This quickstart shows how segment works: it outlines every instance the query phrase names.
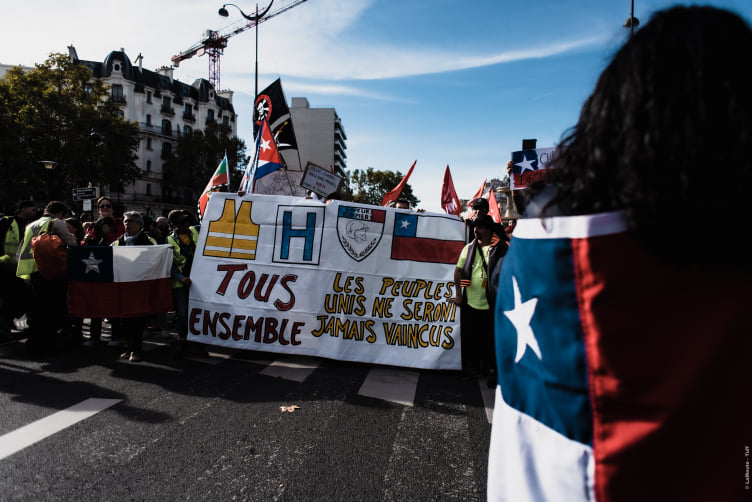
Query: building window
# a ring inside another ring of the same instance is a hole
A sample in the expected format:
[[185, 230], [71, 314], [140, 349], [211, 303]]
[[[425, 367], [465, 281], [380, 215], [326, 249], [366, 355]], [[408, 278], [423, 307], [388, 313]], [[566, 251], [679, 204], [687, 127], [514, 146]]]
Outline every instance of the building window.
[[152, 138], [147, 138], [146, 142], [146, 146], [147, 150], [152, 150]]
[[170, 115], [174, 115], [174, 110], [172, 107], [172, 101], [170, 97], [163, 97], [163, 98], [161, 110], [162, 113]]
[[124, 104], [125, 102], [122, 85], [114, 84], [111, 88], [111, 96], [114, 103]]
[[146, 125], [150, 126], [152, 125], [151, 116], [152, 115], [148, 114], [146, 116]]
[[151, 188], [151, 184], [146, 183], [146, 193], [147, 195], [151, 195], [152, 191]]
[[214, 111], [210, 109], [208, 110], [207, 111], [207, 117], [206, 121], [207, 123], [214, 122]]
[[183, 133], [184, 135], [188, 135], [192, 133], [192, 128], [189, 126], [185, 125], [183, 128]]
[[124, 114], [123, 110], [119, 109], [114, 112], [114, 116], [119, 119], [124, 119]]
[[152, 162], [151, 160], [147, 160], [146, 165], [146, 170], [147, 172], [151, 172]]
[[223, 116], [223, 125], [225, 126], [229, 126], [229, 117], [225, 116], [224, 118]]
[[171, 127], [171, 123], [168, 119], [163, 119], [162, 122], [162, 134], [164, 135], [171, 136], [172, 134]]
[[172, 144], [168, 142], [164, 142], [162, 146], [162, 152], [161, 154], [162, 158], [169, 158], [172, 154]]
[[146, 102], [148, 103], [152, 103], [152, 93], [151, 91], [147, 91], [146, 94]]

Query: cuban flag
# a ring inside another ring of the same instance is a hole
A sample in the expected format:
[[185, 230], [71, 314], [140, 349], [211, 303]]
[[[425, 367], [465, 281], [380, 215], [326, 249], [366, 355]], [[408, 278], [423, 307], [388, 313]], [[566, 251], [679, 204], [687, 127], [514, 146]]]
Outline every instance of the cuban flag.
[[173, 257], [173, 250], [171, 244], [147, 246], [79, 246], [68, 248], [68, 313], [73, 317], [89, 318], [94, 317], [101, 318], [108, 317], [115, 318], [151, 315], [172, 310], [172, 286], [170, 275]]
[[606, 502], [648, 500], [739, 500], [745, 488], [743, 457], [750, 442], [749, 369], [750, 340], [749, 315], [752, 311], [751, 274], [731, 274], [674, 268], [659, 260], [626, 232], [625, 220], [619, 212], [596, 215], [519, 220], [503, 263], [499, 283], [495, 320], [498, 379], [489, 457], [488, 500], [525, 501], [591, 501]]
[[263, 119], [256, 138], [254, 157], [248, 165], [241, 180], [239, 191], [253, 194], [257, 180], [284, 166], [283, 162], [280, 155], [266, 119]]
[[451, 264], [456, 263], [465, 244], [464, 235], [464, 224], [457, 217], [432, 216], [413, 213], [406, 213], [396, 212], [394, 219], [391, 258], [395, 260], [406, 260], [423, 262]]

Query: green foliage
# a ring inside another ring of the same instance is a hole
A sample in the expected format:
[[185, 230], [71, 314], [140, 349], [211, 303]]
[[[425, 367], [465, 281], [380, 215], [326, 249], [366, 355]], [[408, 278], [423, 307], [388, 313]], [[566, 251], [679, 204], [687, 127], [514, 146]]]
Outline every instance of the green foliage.
[[237, 190], [243, 170], [249, 160], [245, 154], [246, 148], [244, 141], [236, 137], [230, 137], [231, 129], [217, 122], [208, 123], [204, 131], [194, 131], [179, 137], [173, 156], [167, 160], [164, 176], [164, 182], [166, 198], [177, 204], [194, 205], [226, 153], [228, 157], [228, 172], [231, 190]]
[[[349, 183], [353, 201], [366, 204], [380, 205], [385, 194], [396, 187], [405, 175], [397, 171], [388, 171], [377, 170], [370, 167], [365, 170], [356, 169], [351, 175], [348, 171]], [[416, 208], [420, 201], [414, 195], [411, 187], [408, 182], [405, 186], [400, 197], [408, 201], [412, 208]]]
[[[93, 79], [89, 69], [65, 55], [53, 54], [44, 62], [25, 74], [20, 67], [12, 68], [0, 82], [0, 174], [4, 182], [0, 185], [0, 200], [11, 206], [16, 200], [32, 198], [43, 201], [49, 198], [70, 200], [73, 187], [93, 186], [118, 185], [133, 181], [139, 172], [136, 163], [139, 134], [138, 126], [117, 117], [118, 106], [108, 100], [109, 90], [101, 81]], [[54, 171], [46, 172], [40, 161], [49, 160], [57, 163]]]

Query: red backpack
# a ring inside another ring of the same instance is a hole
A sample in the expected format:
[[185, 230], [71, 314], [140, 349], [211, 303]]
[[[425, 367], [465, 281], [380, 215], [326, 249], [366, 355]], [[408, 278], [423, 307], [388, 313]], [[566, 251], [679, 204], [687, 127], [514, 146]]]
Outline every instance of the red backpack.
[[65, 279], [68, 273], [66, 245], [59, 236], [44, 232], [39, 235], [32, 238], [31, 244], [32, 248], [32, 253], [38, 270], [43, 277], [48, 280]]

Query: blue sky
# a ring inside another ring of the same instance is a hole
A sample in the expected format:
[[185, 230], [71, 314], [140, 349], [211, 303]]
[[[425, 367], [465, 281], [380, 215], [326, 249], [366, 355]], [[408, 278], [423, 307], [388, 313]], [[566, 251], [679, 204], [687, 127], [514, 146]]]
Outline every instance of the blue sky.
[[[622, 25], [631, 10], [628, 0], [517, 0], [309, 0], [259, 25], [259, 89], [280, 77], [287, 98], [306, 96], [312, 107], [335, 107], [347, 134], [348, 170], [371, 168], [407, 171], [414, 160], [418, 161], [410, 182], [424, 210], [441, 211], [439, 200], [444, 169], [448, 163], [460, 198], [470, 197], [485, 178], [502, 177], [511, 152], [520, 148], [522, 138], [537, 138], [539, 147], [555, 146], [568, 128], [575, 124], [582, 104], [608, 60], [630, 34]], [[132, 0], [128, 1], [38, 0], [4, 7], [0, 35], [0, 63], [30, 65], [44, 60], [50, 52], [65, 52], [72, 43], [82, 59], [102, 61], [110, 51], [123, 48], [133, 61], [140, 52], [148, 69], [171, 64], [169, 58], [196, 43], [206, 29], [220, 30], [242, 20], [231, 6], [229, 19], [216, 15], [221, 2], [198, 0]], [[221, 61], [221, 88], [235, 90], [234, 102], [239, 118], [239, 136], [252, 145], [251, 108], [254, 86], [255, 35], [252, 29], [231, 38]], [[197, 78], [208, 78], [208, 59], [205, 55], [183, 62], [175, 71], [175, 78], [190, 83]], [[635, 15], [644, 24], [653, 12], [677, 3], [664, 0], [635, 0]], [[715, 0], [702, 3], [737, 11], [749, 22], [752, 17], [752, 3], [748, 0]], [[239, 1], [238, 5], [249, 14], [257, 4]], [[290, 0], [275, 0], [281, 6]]]

